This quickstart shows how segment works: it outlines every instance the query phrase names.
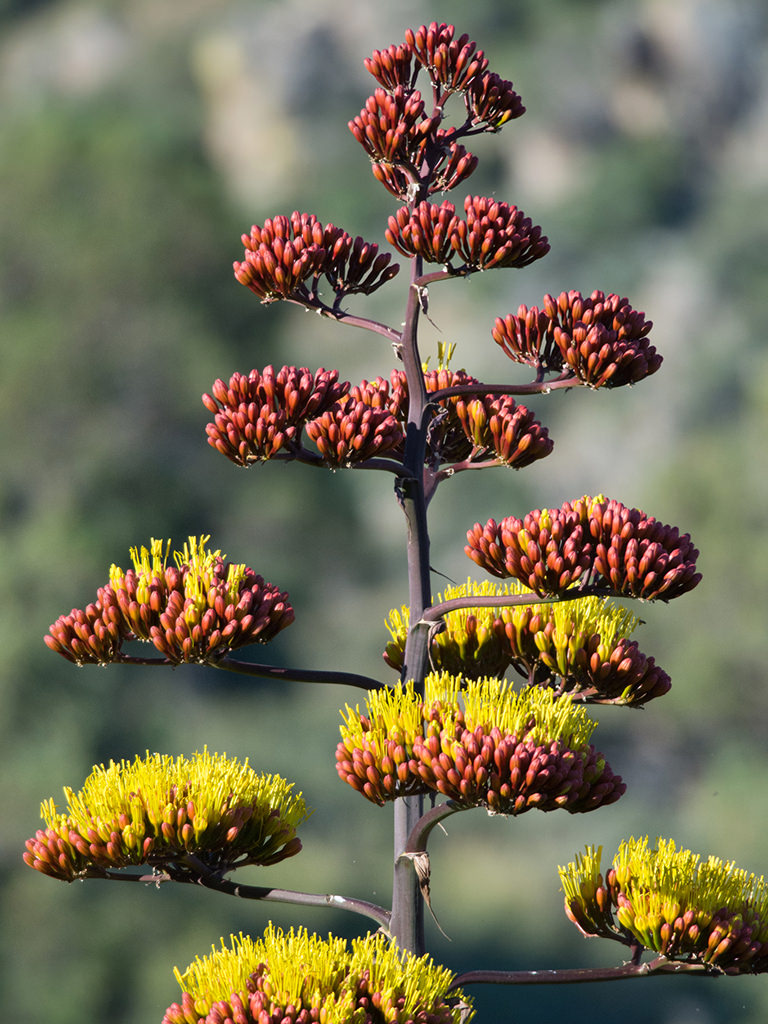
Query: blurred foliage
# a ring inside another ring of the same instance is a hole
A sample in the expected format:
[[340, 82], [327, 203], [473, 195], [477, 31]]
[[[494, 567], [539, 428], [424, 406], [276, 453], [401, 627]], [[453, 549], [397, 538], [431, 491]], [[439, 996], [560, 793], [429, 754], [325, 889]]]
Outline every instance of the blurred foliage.
[[[171, 973], [230, 931], [261, 931], [267, 919], [352, 934], [359, 922], [315, 911], [235, 903], [206, 892], [57, 884], [22, 867], [23, 841], [37, 829], [39, 800], [81, 783], [93, 763], [152, 750], [189, 753], [205, 745], [293, 778], [316, 813], [304, 830], [305, 853], [269, 875], [280, 886], [346, 893], [389, 902], [390, 813], [369, 807], [337, 780], [332, 758], [343, 691], [225, 680], [206, 670], [78, 670], [46, 651], [40, 639], [57, 614], [89, 601], [131, 544], [210, 531], [215, 545], [290, 591], [298, 618], [264, 660], [381, 674], [385, 612], [404, 598], [403, 531], [388, 478], [272, 466], [239, 472], [205, 446], [200, 396], [216, 377], [272, 363], [335, 367], [349, 380], [388, 374], [394, 358], [386, 345], [290, 309], [263, 308], [230, 278], [241, 232], [268, 215], [302, 208], [378, 241], [392, 206], [345, 127], [372, 88], [361, 58], [399, 38], [414, 16], [405, 2], [351, 7], [342, 0], [200, 4], [9, 2], [0, 5], [0, 300], [3, 364], [0, 385], [0, 536], [2, 795], [2, 989], [8, 1018], [64, 1024], [87, 1019], [156, 1020], [178, 991]], [[514, 5], [427, 1], [418, 18], [452, 21], [487, 50], [493, 68], [516, 83], [529, 112], [498, 137], [478, 140], [481, 168], [469, 187], [518, 203], [551, 237], [552, 255], [519, 275], [492, 275], [434, 290], [423, 335], [425, 356], [443, 336], [460, 344], [456, 363], [489, 380], [503, 380], [505, 363], [489, 337], [494, 318], [568, 287], [622, 292], [656, 322], [653, 338], [666, 363], [653, 379], [622, 394], [574, 394], [535, 404], [556, 439], [555, 454], [519, 476], [500, 471], [446, 483], [433, 503], [433, 566], [457, 581], [467, 577], [463, 533], [474, 522], [602, 491], [690, 531], [702, 552], [703, 584], [673, 607], [644, 607], [642, 645], [672, 675], [673, 691], [645, 713], [602, 711], [595, 742], [630, 785], [621, 805], [592, 815], [507, 822], [463, 816], [434, 845], [432, 895], [450, 945], [429, 926], [432, 955], [452, 967], [551, 967], [606, 962], [614, 951], [582, 941], [563, 917], [555, 870], [588, 841], [614, 845], [627, 832], [661, 834], [765, 874], [766, 662], [768, 365], [761, 317], [766, 276], [768, 86], [759, 71], [767, 46], [766, 12], [744, 1], [591, 0]], [[642, 1004], [623, 986], [475, 991], [486, 1020], [534, 1011], [540, 1019], [698, 1021], [764, 1021], [768, 1000], [764, 978], [693, 983], [663, 978], [644, 988]], [[404, 295], [397, 281], [370, 303], [371, 315], [396, 321]]]

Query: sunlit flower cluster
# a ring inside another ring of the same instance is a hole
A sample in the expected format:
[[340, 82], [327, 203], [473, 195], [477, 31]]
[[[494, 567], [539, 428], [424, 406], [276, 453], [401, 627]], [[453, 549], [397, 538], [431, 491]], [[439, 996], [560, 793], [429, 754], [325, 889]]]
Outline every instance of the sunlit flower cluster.
[[[517, 404], [511, 396], [471, 394], [439, 399], [439, 406], [445, 411], [436, 417], [427, 437], [427, 461], [431, 464], [488, 461], [518, 469], [547, 456], [553, 450], [553, 443], [546, 429], [525, 406]], [[479, 383], [463, 370], [455, 371], [442, 367], [425, 373], [425, 384], [428, 395], [447, 388]], [[394, 392], [398, 401], [398, 411], [404, 423], [407, 384], [403, 371], [393, 371]]]
[[558, 509], [541, 509], [530, 512], [522, 520], [509, 515], [498, 523], [491, 518], [484, 526], [477, 522], [467, 534], [466, 554], [478, 565], [496, 577], [517, 579], [540, 596], [564, 596], [574, 584], [592, 582], [604, 585], [614, 593], [647, 600], [669, 600], [695, 588], [702, 576], [695, 570], [698, 553], [688, 534], [681, 535], [677, 528], [663, 524], [639, 510], [605, 498], [586, 496], [572, 502], [566, 502]]
[[57, 619], [44, 639], [49, 648], [77, 664], [106, 664], [127, 659], [122, 648], [126, 641], [139, 640], [151, 643], [170, 664], [185, 662], [214, 663], [231, 651], [255, 643], [267, 643], [294, 620], [294, 613], [287, 596], [243, 564], [228, 563], [220, 551], [207, 549], [208, 536], [189, 539], [181, 551], [174, 552], [175, 565], [168, 565], [170, 543], [152, 538], [149, 548], [131, 548], [132, 568], [126, 571], [113, 564], [108, 584], [98, 590], [96, 602]]
[[45, 874], [65, 881], [143, 864], [184, 874], [184, 857], [193, 856], [211, 870], [229, 870], [245, 865], [269, 865], [294, 855], [302, 848], [295, 829], [308, 817], [304, 801], [281, 776], [258, 774], [245, 762], [204, 751], [189, 758], [156, 754], [95, 767], [79, 792], [65, 786], [66, 809], [61, 813], [52, 798], [43, 803], [40, 810], [46, 826], [26, 843], [25, 863]]
[[[405, 41], [374, 52], [364, 63], [379, 85], [358, 115], [349, 122], [349, 128], [370, 158], [374, 175], [392, 194], [404, 200], [409, 199], [414, 188], [426, 194], [453, 189], [471, 175], [477, 165], [477, 158], [457, 141], [464, 136], [486, 131], [496, 132], [507, 122], [522, 115], [525, 109], [511, 82], [488, 70], [488, 60], [466, 34], [457, 38], [453, 25], [433, 23], [405, 31]], [[445, 108], [450, 97], [456, 95], [464, 101], [455, 125], [444, 127]], [[415, 88], [421, 72], [428, 77], [433, 106], [429, 110], [421, 92]]]
[[390, 244], [406, 256], [418, 255], [428, 262], [444, 264], [455, 274], [467, 274], [474, 271], [525, 266], [544, 256], [549, 250], [549, 242], [538, 227], [515, 206], [486, 197], [468, 196], [464, 203], [465, 218], [457, 216], [455, 206], [446, 200], [439, 207], [425, 200], [413, 209], [407, 205], [390, 217], [385, 235]]
[[213, 947], [210, 955], [197, 959], [183, 972], [175, 972], [183, 993], [182, 1001], [169, 1006], [162, 1024], [277, 1024], [463, 1024], [473, 1016], [461, 991], [446, 994], [453, 977], [450, 971], [435, 964], [428, 956], [417, 957], [394, 946], [381, 933], [350, 941], [330, 935], [326, 940], [301, 928], [286, 933], [270, 924], [262, 939], [231, 935], [230, 946]]
[[251, 228], [251, 233], [241, 236], [245, 251], [244, 260], [234, 263], [235, 278], [261, 298], [263, 304], [287, 298], [312, 307], [322, 305], [319, 289], [323, 278], [334, 293], [334, 300], [337, 304], [345, 295], [360, 293], [370, 294], [393, 277], [400, 267], [392, 263], [390, 254], [378, 253], [378, 246], [359, 237], [354, 238], [333, 224], [324, 225], [312, 214], [295, 211], [289, 217], [279, 215]]
[[[558, 693], [566, 693], [591, 703], [612, 703], [640, 706], [670, 690], [671, 682], [668, 674], [640, 651], [637, 642], [627, 639], [639, 623], [635, 615], [606, 598], [588, 597], [554, 603], [490, 607], [470, 607], [450, 611], [443, 617], [444, 627], [431, 638], [430, 659], [433, 669], [473, 679], [491, 675], [501, 676], [510, 668], [534, 685], [553, 687]], [[515, 580], [507, 584], [467, 582], [438, 594], [434, 603], [470, 597], [505, 597], [532, 593]], [[393, 669], [402, 670], [409, 620], [406, 607], [391, 612], [387, 626], [392, 637], [383, 656]]]
[[234, 373], [227, 384], [221, 378], [215, 381], [211, 394], [203, 394], [203, 404], [215, 417], [206, 427], [209, 444], [238, 465], [247, 466], [256, 461], [265, 461], [299, 441], [304, 425], [314, 417], [321, 416], [347, 393], [350, 386], [348, 382], [339, 382], [337, 371], [320, 369], [313, 373], [310, 369], [284, 366], [276, 373], [271, 365], [261, 371], [253, 370], [247, 375]]
[[493, 678], [466, 682], [444, 673], [427, 676], [424, 700], [419, 698], [411, 684], [369, 693], [365, 713], [347, 706], [336, 755], [338, 776], [377, 805], [412, 793], [439, 793], [465, 807], [483, 807], [494, 814], [517, 815], [532, 809], [584, 812], [619, 799], [626, 787], [589, 743], [594, 726], [583, 706], [535, 686], [516, 693], [505, 681]]
[[[338, 372], [285, 366], [276, 373], [271, 365], [260, 371], [254, 369], [247, 375], [235, 373], [228, 383], [218, 379], [202, 402], [215, 419], [206, 426], [209, 444], [239, 466], [249, 466], [271, 459], [318, 458], [316, 453], [303, 447], [304, 436], [314, 444], [323, 462], [331, 468], [358, 466], [378, 456], [400, 460], [404, 449], [408, 396], [406, 377], [402, 370], [393, 370], [389, 380], [379, 377], [353, 386], [338, 380]], [[427, 437], [426, 463], [433, 466], [472, 460], [520, 468], [548, 455], [554, 446], [546, 430], [529, 410], [509, 396], [470, 394], [439, 399], [440, 408]], [[426, 392], [479, 382], [464, 372], [442, 368], [424, 373]]]
[[576, 290], [562, 293], [556, 298], [546, 294], [541, 308], [520, 306], [517, 314], [497, 319], [491, 336], [512, 360], [529, 364], [542, 373], [570, 373], [576, 381], [593, 388], [622, 386], [634, 383], [656, 372], [663, 359], [647, 339], [653, 323], [645, 319], [644, 314], [633, 309], [626, 298], [596, 290], [587, 298]]
[[704, 860], [697, 854], [676, 847], [674, 841], [659, 838], [652, 849], [647, 838], [622, 841], [617, 854], [604, 876], [601, 872], [601, 849], [590, 847], [560, 871], [567, 917], [587, 936], [600, 936], [639, 946], [675, 960], [701, 964], [729, 974], [768, 972], [768, 886], [764, 880], [712, 855]]

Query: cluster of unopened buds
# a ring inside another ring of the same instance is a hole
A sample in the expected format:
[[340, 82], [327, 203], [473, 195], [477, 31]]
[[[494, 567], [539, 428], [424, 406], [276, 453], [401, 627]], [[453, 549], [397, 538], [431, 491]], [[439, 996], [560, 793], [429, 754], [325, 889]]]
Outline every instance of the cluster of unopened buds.
[[[502, 676], [510, 667], [528, 682], [574, 696], [589, 703], [630, 705], [637, 708], [668, 692], [672, 684], [668, 674], [640, 650], [637, 642], [628, 638], [639, 622], [629, 611], [612, 603], [608, 597], [590, 597], [545, 604], [502, 605], [503, 597], [533, 595], [514, 579], [509, 584], [471, 583], [449, 588], [435, 598], [435, 603], [475, 597], [499, 597], [499, 607], [466, 607], [449, 611], [443, 618], [443, 628], [431, 637], [430, 662], [433, 670], [476, 679], [486, 676]], [[391, 611], [388, 626], [392, 638], [383, 653], [387, 663], [398, 672], [402, 670], [410, 615], [407, 608]]]
[[132, 659], [122, 650], [126, 641], [137, 640], [151, 643], [168, 663], [214, 663], [234, 650], [255, 643], [266, 643], [294, 621], [294, 613], [286, 594], [244, 565], [227, 562], [220, 552], [206, 549], [208, 537], [190, 538], [181, 552], [175, 552], [176, 565], [166, 564], [170, 545], [153, 538], [149, 548], [131, 549], [133, 567], [126, 572], [113, 564], [109, 583], [97, 591], [97, 600], [82, 609], [76, 609], [54, 621], [44, 641], [49, 648], [77, 664], [105, 664]]
[[[202, 401], [214, 418], [206, 427], [209, 444], [240, 467], [276, 458], [320, 461], [332, 468], [355, 466], [380, 457], [400, 460], [404, 447], [408, 393], [404, 372], [393, 370], [388, 381], [380, 377], [354, 386], [338, 380], [338, 372], [285, 366], [276, 372], [270, 365], [262, 371], [252, 370], [247, 376], [236, 372], [228, 382], [217, 380]], [[549, 454], [554, 446], [547, 431], [525, 406], [517, 404], [511, 396], [494, 396], [480, 393], [437, 399], [440, 408], [429, 431], [425, 461], [431, 465], [479, 460], [521, 468]], [[480, 383], [464, 372], [442, 369], [425, 372], [426, 392]], [[302, 447], [302, 431], [317, 448], [317, 453]]]
[[701, 965], [717, 973], [735, 974], [768, 972], [768, 887], [764, 879], [711, 855], [706, 861], [688, 850], [677, 848], [673, 840], [658, 839], [656, 847], [650, 849], [648, 838], [623, 841], [613, 862], [603, 876], [601, 872], [601, 851], [590, 847], [560, 871], [567, 917], [587, 936], [600, 936], [647, 949], [672, 960]]
[[[469, 195], [464, 202], [465, 219], [457, 216], [454, 204], [446, 200], [439, 206], [424, 200], [415, 207], [405, 206], [389, 219], [385, 235], [390, 244], [406, 256], [419, 256], [428, 262], [446, 265], [451, 273], [464, 275], [474, 271], [525, 266], [544, 256], [549, 250], [548, 240], [537, 226], [516, 207], [494, 199]], [[450, 262], [458, 257], [457, 266]]]
[[[525, 109], [511, 82], [488, 70], [488, 60], [466, 34], [456, 38], [454, 26], [434, 22], [406, 32], [404, 42], [374, 52], [364, 65], [380, 85], [368, 100], [358, 116], [349, 122], [349, 128], [371, 159], [373, 175], [395, 196], [406, 200], [415, 186], [430, 193], [452, 189], [469, 177], [477, 166], [477, 158], [458, 142], [459, 138], [487, 131], [496, 132], [507, 122], [522, 115]], [[452, 96], [461, 97], [464, 107], [459, 123], [450, 128], [440, 127], [445, 117], [445, 105]], [[428, 77], [433, 106], [428, 111], [422, 93], [414, 87], [421, 72]]]
[[197, 959], [183, 974], [176, 969], [176, 976], [183, 991], [182, 1001], [169, 1006], [162, 1024], [343, 1024], [461, 1024], [470, 1006], [460, 989], [447, 994], [453, 977], [451, 972], [434, 964], [428, 956], [418, 957], [397, 948], [381, 933], [347, 941], [331, 936], [324, 940], [302, 928], [285, 933], [270, 924], [262, 939], [255, 940], [243, 935], [231, 937], [231, 945], [214, 948], [209, 956]]
[[438, 793], [464, 807], [483, 807], [493, 814], [518, 815], [532, 809], [583, 812], [617, 801], [627, 787], [588, 741], [594, 726], [581, 708], [547, 690], [532, 688], [516, 693], [498, 679], [478, 680], [461, 687], [462, 679], [432, 676], [426, 680], [426, 698], [417, 698], [411, 685], [369, 695], [366, 715], [348, 707], [336, 754], [338, 776], [378, 806], [404, 795]]
[[194, 857], [211, 871], [229, 870], [248, 864], [271, 865], [298, 853], [302, 846], [295, 829], [308, 816], [304, 801], [281, 776], [257, 774], [248, 764], [204, 751], [190, 758], [153, 755], [95, 768], [78, 793], [66, 787], [67, 810], [59, 813], [53, 800], [42, 803], [41, 811], [46, 827], [26, 842], [25, 863], [46, 875], [67, 881], [144, 864], [171, 871], [178, 878], [183, 871], [185, 858]]
[[370, 294], [397, 274], [400, 266], [391, 262], [391, 254], [379, 253], [378, 246], [359, 237], [354, 238], [333, 224], [324, 225], [312, 214], [294, 211], [290, 217], [279, 215], [253, 226], [250, 233], [241, 237], [245, 249], [244, 260], [234, 263], [235, 277], [267, 303], [278, 300], [290, 300], [318, 308], [327, 308], [320, 298], [320, 285], [324, 279], [335, 295], [334, 305], [338, 306], [344, 296], [357, 293]]
[[562, 293], [556, 298], [546, 294], [541, 308], [520, 306], [516, 315], [497, 318], [492, 334], [495, 341], [513, 361], [530, 364], [542, 376], [548, 373], [564, 374], [591, 388], [616, 387], [632, 384], [656, 372], [663, 359], [647, 339], [653, 323], [645, 319], [644, 314], [633, 309], [627, 299], [597, 290], [587, 297], [574, 290]]
[[564, 597], [575, 584], [595, 583], [618, 595], [648, 600], [669, 600], [693, 589], [702, 577], [695, 569], [698, 552], [688, 534], [681, 535], [678, 528], [663, 524], [636, 508], [630, 508], [615, 500], [586, 496], [555, 509], [534, 510], [521, 519], [509, 515], [498, 523], [491, 518], [484, 526], [477, 522], [468, 533], [465, 552], [476, 564], [496, 577], [517, 579], [541, 597]]

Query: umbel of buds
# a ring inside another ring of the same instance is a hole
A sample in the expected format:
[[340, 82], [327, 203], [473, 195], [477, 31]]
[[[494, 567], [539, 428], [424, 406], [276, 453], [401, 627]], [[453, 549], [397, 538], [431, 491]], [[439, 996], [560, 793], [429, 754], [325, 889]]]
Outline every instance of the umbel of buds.
[[598, 583], [617, 595], [649, 600], [660, 599], [667, 601], [694, 588], [702, 577], [696, 570], [697, 551], [688, 534], [681, 535], [677, 528], [663, 524], [638, 509], [626, 507], [618, 501], [586, 496], [555, 509], [534, 510], [521, 519], [509, 515], [498, 523], [492, 519], [483, 526], [477, 522], [468, 533], [465, 552], [478, 565], [497, 577], [517, 579], [541, 597], [562, 597], [576, 584]]
[[468, 682], [446, 674], [427, 676], [424, 699], [417, 697], [412, 684], [369, 693], [365, 714], [347, 706], [336, 756], [339, 776], [376, 805], [415, 793], [440, 793], [464, 808], [483, 807], [493, 814], [518, 815], [532, 809], [583, 812], [616, 801], [627, 787], [589, 743], [594, 726], [582, 706], [573, 705], [569, 697], [556, 697], [551, 691], [532, 687], [517, 693], [504, 681], [492, 678]]
[[66, 810], [59, 812], [52, 798], [41, 805], [41, 814], [47, 826], [26, 843], [25, 863], [43, 873], [65, 881], [86, 877], [100, 877], [104, 872], [144, 864], [167, 870], [175, 877], [183, 876], [185, 858], [192, 856], [213, 871], [227, 871], [245, 865], [271, 865], [298, 853], [302, 846], [295, 831], [308, 815], [301, 794], [292, 794], [293, 785], [277, 775], [257, 774], [248, 764], [203, 750], [188, 758], [156, 754], [95, 767], [79, 792], [65, 786]]
[[633, 309], [626, 298], [596, 290], [587, 298], [576, 290], [562, 293], [555, 299], [550, 294], [544, 297], [542, 308], [520, 306], [517, 314], [497, 319], [492, 334], [495, 341], [513, 361], [530, 364], [542, 376], [548, 373], [572, 376], [575, 381], [592, 388], [612, 388], [635, 383], [656, 372], [663, 359], [647, 339], [653, 323], [645, 320], [644, 314]]
[[[453, 25], [433, 23], [405, 33], [404, 43], [377, 50], [363, 64], [380, 85], [368, 99], [359, 115], [349, 122], [350, 130], [370, 158], [374, 176], [394, 195], [404, 200], [409, 198], [414, 187], [426, 194], [453, 189], [472, 174], [479, 161], [457, 140], [481, 132], [496, 132], [509, 121], [522, 115], [525, 109], [511, 82], [488, 70], [488, 60], [466, 34], [456, 38]], [[463, 107], [456, 124], [446, 127], [445, 108], [452, 95], [463, 99]], [[422, 72], [428, 79], [427, 88], [433, 101], [429, 111], [422, 93], [415, 86]]]
[[324, 413], [348, 392], [350, 384], [338, 381], [338, 372], [320, 369], [313, 373], [307, 368], [284, 366], [276, 373], [270, 364], [263, 371], [253, 370], [247, 375], [234, 373], [227, 384], [221, 378], [215, 381], [211, 394], [203, 394], [203, 404], [215, 417], [206, 427], [209, 444], [239, 466], [247, 466], [254, 462], [267, 460], [296, 444], [307, 421]]
[[[586, 597], [554, 603], [504, 606], [500, 599], [532, 593], [515, 579], [505, 584], [468, 582], [445, 590], [433, 603], [476, 597], [499, 597], [499, 607], [468, 607], [450, 611], [443, 617], [444, 627], [431, 641], [430, 660], [434, 669], [473, 679], [491, 675], [502, 676], [510, 667], [532, 684], [551, 687], [591, 703], [622, 704], [638, 707], [667, 692], [672, 685], [668, 675], [638, 648], [637, 643], [627, 639], [640, 622], [631, 612], [605, 597]], [[409, 609], [404, 605], [401, 610], [392, 610], [387, 625], [392, 638], [384, 651], [385, 662], [398, 671], [402, 669], [409, 622]]]
[[167, 565], [170, 543], [152, 538], [149, 548], [131, 548], [133, 568], [126, 571], [113, 564], [108, 584], [98, 590], [96, 602], [57, 619], [44, 639], [49, 648], [77, 664], [104, 664], [131, 660], [122, 650], [127, 640], [149, 641], [171, 665], [184, 662], [215, 663], [232, 650], [251, 644], [268, 642], [295, 619], [287, 595], [242, 564], [228, 563], [220, 551], [207, 550], [208, 535], [200, 538], [190, 537], [181, 551], [174, 552], [175, 566]]
[[245, 251], [243, 261], [234, 263], [235, 278], [261, 298], [264, 304], [283, 299], [318, 308], [330, 308], [320, 299], [320, 287], [323, 280], [329, 285], [335, 296], [333, 305], [337, 307], [345, 296], [357, 293], [371, 294], [398, 273], [399, 265], [391, 263], [391, 254], [378, 253], [378, 246], [359, 237], [353, 238], [341, 229], [331, 224], [325, 226], [312, 214], [295, 211], [289, 217], [279, 215], [251, 228], [250, 234], [241, 236]]
[[195, 960], [184, 972], [174, 971], [183, 992], [182, 1001], [169, 1006], [162, 1024], [265, 1024], [278, 1021], [282, 1024], [459, 1024], [472, 1018], [470, 1007], [460, 989], [446, 994], [453, 979], [451, 972], [434, 964], [428, 956], [417, 957], [394, 946], [381, 933], [347, 941], [330, 935], [325, 940], [300, 928], [286, 933], [270, 924], [260, 940], [241, 935], [230, 937], [230, 946], [212, 947], [211, 955]]
[[[468, 196], [464, 202], [465, 220], [457, 216], [453, 203], [445, 201], [439, 206], [423, 201], [414, 209], [406, 206], [389, 218], [386, 239], [400, 252], [407, 256], [420, 256], [427, 262], [445, 264], [453, 274], [465, 275], [475, 271], [506, 267], [523, 267], [546, 255], [550, 247], [540, 228], [514, 206], [485, 197]], [[451, 262], [455, 257], [459, 262], [455, 265]]]
[[601, 872], [601, 849], [590, 847], [560, 871], [567, 917], [586, 935], [612, 938], [627, 945], [638, 946], [686, 964], [699, 964], [725, 974], [758, 973], [768, 972], [768, 886], [764, 880], [712, 855], [705, 860], [690, 851], [676, 848], [674, 841], [659, 838], [652, 849], [647, 838], [624, 841], [605, 876]]
[[[276, 372], [270, 365], [266, 369], [233, 374], [228, 383], [216, 380], [211, 393], [203, 395], [203, 404], [215, 417], [206, 427], [209, 444], [239, 466], [247, 467], [270, 460], [301, 459], [335, 468], [360, 466], [374, 458], [402, 461], [407, 418], [408, 388], [404, 372], [393, 369], [389, 380], [380, 377], [354, 386], [338, 379], [338, 372], [285, 366]], [[554, 447], [547, 430], [524, 405], [518, 405], [511, 396], [477, 395], [446, 397], [435, 402], [441, 408], [427, 439], [425, 463], [432, 467], [461, 462], [522, 468], [549, 454]], [[465, 372], [442, 369], [423, 372], [427, 393], [478, 382]], [[303, 433], [315, 445], [317, 453], [304, 447]]]

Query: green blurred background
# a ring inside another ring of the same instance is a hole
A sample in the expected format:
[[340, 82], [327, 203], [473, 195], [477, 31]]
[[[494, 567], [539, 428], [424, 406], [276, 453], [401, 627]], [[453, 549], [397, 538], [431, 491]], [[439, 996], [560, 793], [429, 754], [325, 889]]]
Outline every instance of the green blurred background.
[[[394, 356], [384, 341], [284, 307], [264, 307], [230, 275], [241, 232], [270, 215], [301, 208], [379, 242], [394, 202], [368, 173], [366, 157], [345, 126], [374, 87], [361, 59], [423, 21], [449, 21], [478, 41], [498, 73], [513, 80], [529, 112], [498, 136], [478, 140], [481, 165], [468, 188], [518, 203], [550, 236], [552, 255], [524, 271], [489, 274], [433, 290], [423, 355], [443, 339], [459, 343], [456, 364], [491, 382], [509, 378], [510, 366], [489, 337], [494, 318], [567, 288], [620, 292], [656, 322], [652, 338], [666, 360], [659, 374], [632, 390], [557, 395], [535, 406], [556, 440], [552, 457], [522, 473], [468, 474], [444, 485], [432, 506], [434, 567], [458, 581], [470, 572], [462, 541], [471, 523], [602, 491], [690, 531], [701, 550], [702, 585], [673, 606], [644, 607], [640, 645], [672, 674], [673, 691], [643, 712], [602, 710], [595, 741], [629, 785], [622, 803], [589, 816], [528, 815], [516, 821], [462, 815], [432, 841], [433, 901], [450, 944], [428, 925], [431, 953], [453, 969], [551, 967], [620, 962], [621, 948], [584, 941], [564, 917], [556, 870], [588, 842], [603, 843], [609, 856], [624, 834], [661, 835], [767, 873], [766, 620], [768, 364], [763, 310], [768, 267], [768, 18], [764, 4], [723, 0], [542, 0], [528, 3], [311, 0], [113, 0], [100, 3], [0, 0], [0, 283], [2, 470], [0, 474], [0, 637], [2, 1003], [6, 1019], [54, 1024], [154, 1022], [180, 993], [171, 973], [234, 931], [260, 932], [268, 920], [354, 934], [356, 918], [235, 901], [203, 891], [56, 883], [22, 866], [23, 841], [37, 829], [39, 801], [81, 783], [94, 763], [153, 750], [190, 753], [206, 744], [293, 778], [316, 812], [304, 830], [304, 854], [248, 881], [389, 901], [392, 813], [369, 806], [336, 778], [333, 754], [345, 691], [244, 681], [201, 670], [79, 670], [47, 651], [41, 638], [58, 614], [91, 601], [113, 561], [125, 565], [131, 544], [210, 532], [215, 545], [290, 591], [298, 620], [264, 655], [278, 663], [383, 674], [384, 616], [405, 598], [404, 531], [388, 477], [277, 466], [239, 472], [205, 444], [201, 395], [216, 378], [271, 363], [337, 367], [346, 380], [389, 374]], [[665, 977], [636, 986], [609, 985], [474, 991], [482, 1020], [656, 1021], [665, 1024], [766, 1020], [768, 980], [752, 978], [694, 982]], [[397, 280], [366, 306], [372, 316], [398, 323], [405, 291]]]

